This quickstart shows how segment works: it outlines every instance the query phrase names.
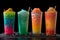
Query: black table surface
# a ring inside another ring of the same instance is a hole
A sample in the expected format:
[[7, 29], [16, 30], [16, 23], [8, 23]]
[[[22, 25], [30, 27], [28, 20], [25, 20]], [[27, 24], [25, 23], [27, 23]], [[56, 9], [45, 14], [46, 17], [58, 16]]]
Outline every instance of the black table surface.
[[26, 35], [21, 35], [15, 32], [14, 34], [10, 35], [6, 35], [3, 33], [0, 34], [0, 40], [60, 40], [60, 34], [56, 34], [54, 37], [54, 35], [50, 36], [47, 36], [43, 33], [39, 34], [35, 34], [29, 33]]

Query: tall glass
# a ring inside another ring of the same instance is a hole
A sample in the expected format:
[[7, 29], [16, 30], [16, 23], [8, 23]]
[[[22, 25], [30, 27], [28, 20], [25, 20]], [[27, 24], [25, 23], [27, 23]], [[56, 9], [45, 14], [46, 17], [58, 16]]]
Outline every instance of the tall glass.
[[29, 16], [29, 12], [25, 10], [22, 9], [22, 10], [18, 12], [18, 32], [19, 34], [23, 34], [24, 35], [28, 33], [28, 24]]
[[42, 23], [42, 13], [40, 9], [38, 8], [34, 8], [32, 11], [31, 15], [32, 19], [32, 33], [35, 34], [40, 34], [41, 33]]
[[9, 9], [3, 12], [4, 20], [4, 33], [9, 35], [14, 34], [14, 29], [15, 17], [15, 12], [11, 9], [13, 8], [9, 8]]
[[50, 35], [51, 36], [56, 34], [56, 24], [57, 18], [57, 14], [56, 10], [52, 7], [50, 7], [45, 13], [45, 18], [46, 30], [46, 35]]

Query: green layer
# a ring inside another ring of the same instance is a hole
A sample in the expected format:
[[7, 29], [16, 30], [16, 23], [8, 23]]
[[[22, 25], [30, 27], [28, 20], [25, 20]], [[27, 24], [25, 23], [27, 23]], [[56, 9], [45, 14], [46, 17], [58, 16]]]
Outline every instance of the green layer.
[[15, 16], [15, 12], [4, 12], [3, 14], [5, 18], [14, 17]]

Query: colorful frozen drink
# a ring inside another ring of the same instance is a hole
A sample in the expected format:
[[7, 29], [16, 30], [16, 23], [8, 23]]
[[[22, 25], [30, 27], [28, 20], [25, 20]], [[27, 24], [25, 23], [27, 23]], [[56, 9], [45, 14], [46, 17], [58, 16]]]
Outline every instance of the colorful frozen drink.
[[11, 9], [13, 8], [9, 8], [9, 9], [4, 11], [3, 13], [4, 19], [4, 33], [9, 35], [14, 34], [14, 29], [15, 17], [15, 12]]
[[42, 11], [38, 8], [34, 8], [32, 11], [31, 15], [32, 19], [32, 33], [35, 34], [40, 34], [41, 33], [42, 23]]
[[28, 24], [29, 16], [29, 12], [25, 10], [22, 9], [22, 10], [18, 12], [18, 33], [22, 35], [24, 35], [28, 33]]
[[56, 34], [56, 25], [57, 15], [57, 11], [54, 9], [56, 8], [50, 7], [49, 8], [45, 13], [45, 18], [46, 30], [46, 35], [51, 35], [49, 36], [54, 35]]

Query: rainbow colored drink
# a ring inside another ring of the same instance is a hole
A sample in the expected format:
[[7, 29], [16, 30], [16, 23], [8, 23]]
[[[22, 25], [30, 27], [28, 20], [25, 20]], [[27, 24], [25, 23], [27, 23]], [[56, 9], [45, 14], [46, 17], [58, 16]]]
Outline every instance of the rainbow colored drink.
[[18, 12], [18, 30], [19, 34], [23, 34], [24, 35], [28, 33], [28, 24], [29, 16], [29, 12], [25, 10], [22, 9], [22, 10]]
[[56, 34], [56, 26], [57, 14], [57, 10], [56, 12], [55, 8], [51, 7], [45, 12], [45, 18], [46, 30], [46, 35], [51, 35], [49, 36], [54, 35]]
[[32, 11], [31, 15], [32, 19], [32, 33], [35, 34], [41, 34], [42, 22], [42, 11], [38, 8], [34, 8]]
[[9, 8], [9, 9], [3, 12], [4, 20], [4, 33], [6, 34], [10, 34], [8, 35], [13, 34], [14, 34], [14, 29], [15, 17], [15, 12], [11, 9], [13, 8]]

